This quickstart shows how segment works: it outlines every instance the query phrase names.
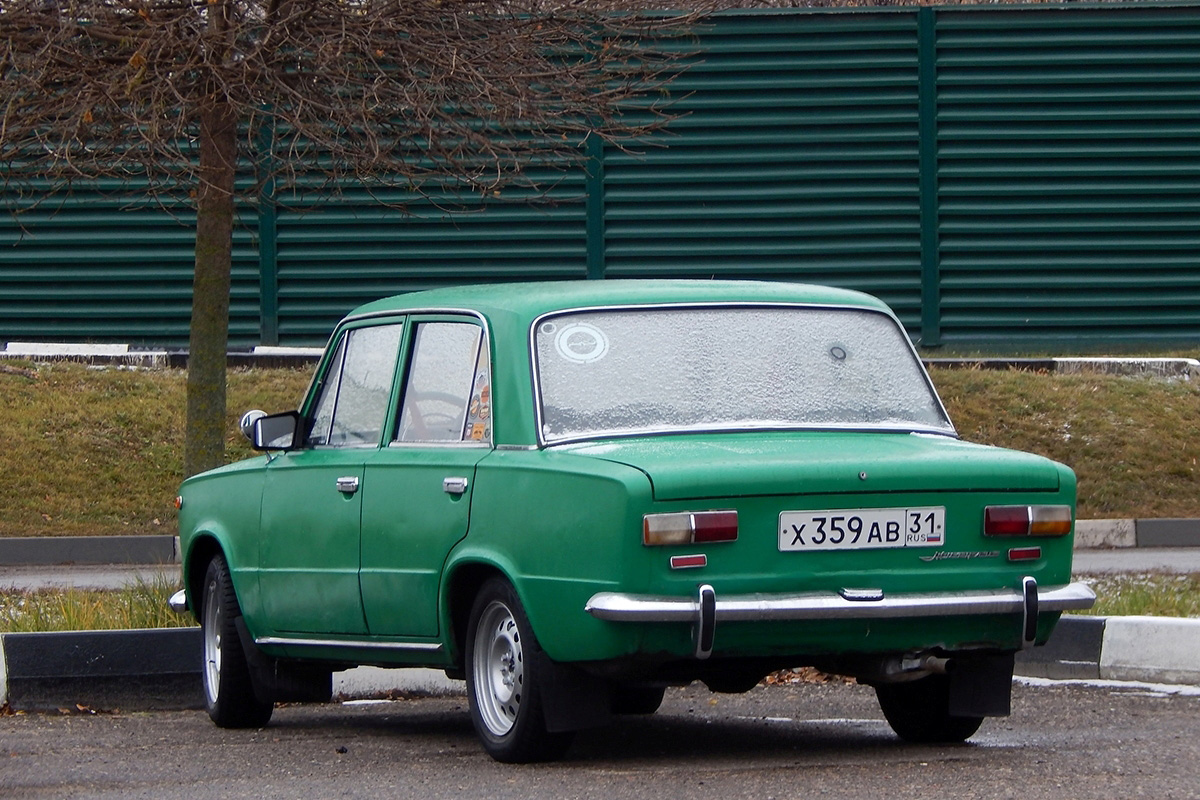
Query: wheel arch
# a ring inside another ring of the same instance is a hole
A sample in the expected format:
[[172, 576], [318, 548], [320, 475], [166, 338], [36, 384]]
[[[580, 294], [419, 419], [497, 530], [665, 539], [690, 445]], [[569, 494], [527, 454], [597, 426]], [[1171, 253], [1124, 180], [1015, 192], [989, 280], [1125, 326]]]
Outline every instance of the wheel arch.
[[225, 561], [236, 595], [240, 602], [244, 595], [234, 563], [236, 556], [227, 542], [215, 532], [206, 530], [195, 533], [190, 539], [183, 560], [183, 579], [189, 602], [189, 608], [194, 617], [199, 620], [199, 602], [202, 595], [204, 581], [208, 565], [219, 554]]
[[442, 607], [443, 623], [447, 642], [451, 649], [452, 660], [456, 668], [461, 669], [465, 667], [466, 638], [470, 615], [475, 599], [484, 583], [492, 577], [498, 577], [508, 582], [520, 596], [520, 590], [510, 573], [494, 561], [476, 558], [459, 560], [448, 567], [444, 586]]

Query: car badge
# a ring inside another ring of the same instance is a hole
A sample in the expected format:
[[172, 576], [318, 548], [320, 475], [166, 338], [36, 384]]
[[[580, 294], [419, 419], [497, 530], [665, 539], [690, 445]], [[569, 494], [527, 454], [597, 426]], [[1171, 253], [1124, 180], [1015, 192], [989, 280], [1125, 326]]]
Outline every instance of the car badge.
[[919, 557], [921, 561], [928, 562], [947, 560], [959, 560], [997, 558], [1001, 555], [999, 551], [938, 551], [933, 554]]

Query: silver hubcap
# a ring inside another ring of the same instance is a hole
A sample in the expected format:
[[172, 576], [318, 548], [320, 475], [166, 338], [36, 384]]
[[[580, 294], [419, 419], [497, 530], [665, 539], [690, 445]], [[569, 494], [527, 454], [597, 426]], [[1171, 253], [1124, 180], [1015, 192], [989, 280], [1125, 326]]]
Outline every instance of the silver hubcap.
[[473, 658], [474, 693], [481, 717], [488, 730], [496, 736], [502, 736], [510, 730], [517, 719], [524, 689], [524, 666], [522, 646], [515, 619], [507, 607], [499, 601], [494, 601], [485, 608], [477, 626]]
[[204, 664], [203, 681], [207, 699], [210, 705], [216, 704], [218, 698], [221, 664], [221, 631], [222, 615], [218, 594], [219, 588], [215, 580], [209, 584], [205, 593], [203, 615]]

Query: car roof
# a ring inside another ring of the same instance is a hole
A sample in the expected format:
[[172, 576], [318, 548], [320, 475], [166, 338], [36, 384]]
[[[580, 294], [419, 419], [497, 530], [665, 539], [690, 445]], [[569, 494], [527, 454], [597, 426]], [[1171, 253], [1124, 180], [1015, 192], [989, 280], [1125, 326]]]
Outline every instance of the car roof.
[[725, 303], [809, 304], [862, 307], [888, 311], [886, 304], [874, 297], [854, 291], [801, 283], [757, 281], [648, 280], [578, 280], [574, 281], [504, 283], [441, 288], [398, 295], [371, 302], [355, 309], [348, 317], [430, 310], [472, 310], [487, 316], [509, 314], [530, 318], [554, 311], [592, 307], [664, 304]]

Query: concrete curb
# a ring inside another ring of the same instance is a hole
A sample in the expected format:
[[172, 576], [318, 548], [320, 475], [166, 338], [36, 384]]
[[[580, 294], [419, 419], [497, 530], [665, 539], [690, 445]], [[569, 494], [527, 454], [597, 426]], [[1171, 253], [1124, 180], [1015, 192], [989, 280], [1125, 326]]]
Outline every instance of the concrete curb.
[[1017, 674], [1029, 677], [1057, 679], [1095, 679], [1200, 685], [1200, 619], [1152, 617], [1092, 617], [1077, 615], [1064, 615], [1047, 646], [1017, 654]]
[[135, 535], [131, 536], [23, 537], [0, 537], [0, 567], [23, 566], [117, 564], [167, 564], [180, 562], [179, 537], [166, 535]]
[[[44, 710], [79, 706], [86, 709], [182, 709], [203, 707], [200, 677], [202, 642], [199, 627], [151, 630], [15, 634], [0, 635], [0, 703], [16, 710]], [[1130, 680], [1200, 685], [1200, 620], [1144, 617], [1097, 617], [1065, 615], [1048, 645], [1017, 654], [1016, 675], [1052, 679]], [[334, 695], [347, 700], [400, 694], [434, 695], [463, 694], [464, 684], [432, 669], [386, 669], [362, 667], [335, 674]]]
[[[63, 708], [145, 710], [204, 708], [201, 679], [202, 641], [199, 627], [171, 629], [0, 634], [0, 707], [6, 704], [14, 710], [42, 711]], [[362, 667], [333, 674], [335, 697], [354, 699], [400, 694], [436, 695], [464, 693], [465, 683], [446, 678], [443, 672], [427, 669], [385, 669]]]
[[1138, 547], [1163, 548], [1188, 547], [1200, 547], [1200, 519], [1133, 519], [1077, 520], [1075, 528], [1075, 549], [1100, 549]]
[[[184, 369], [187, 365], [188, 353], [182, 350], [140, 350], [125, 344], [34, 343], [28, 342], [8, 342], [0, 352], [0, 358], [19, 359], [38, 361], [69, 361], [101, 366]], [[277, 368], [281, 367], [296, 368], [316, 364], [323, 352], [323, 348], [258, 346], [249, 351], [227, 353], [229, 367]]]
[[[930, 358], [921, 359], [927, 367], [1034, 371], [1065, 374], [1103, 374], [1176, 380], [1200, 380], [1200, 361], [1189, 358], [1136, 358], [1066, 357], [1031, 358]], [[186, 368], [188, 353], [183, 350], [141, 350], [126, 344], [43, 343], [11, 341], [0, 350], [0, 358], [46, 361], [67, 360], [99, 365]], [[308, 366], [320, 359], [323, 348], [259, 346], [248, 351], [228, 353], [229, 365], [267, 368]]]

